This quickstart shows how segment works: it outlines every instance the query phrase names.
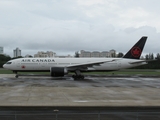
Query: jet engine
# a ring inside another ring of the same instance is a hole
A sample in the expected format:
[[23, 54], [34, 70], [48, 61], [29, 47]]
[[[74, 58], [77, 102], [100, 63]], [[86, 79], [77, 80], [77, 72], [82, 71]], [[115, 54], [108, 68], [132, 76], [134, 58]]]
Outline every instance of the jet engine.
[[61, 67], [51, 67], [50, 69], [50, 73], [52, 77], [59, 77], [63, 76], [68, 73], [68, 72], [67, 68]]

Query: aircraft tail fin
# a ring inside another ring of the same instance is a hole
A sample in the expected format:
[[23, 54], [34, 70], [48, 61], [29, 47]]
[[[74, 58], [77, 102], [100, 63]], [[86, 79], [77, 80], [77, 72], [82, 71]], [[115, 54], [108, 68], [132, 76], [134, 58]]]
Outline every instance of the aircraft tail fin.
[[130, 50], [122, 57], [124, 58], [137, 59], [141, 58], [140, 57], [142, 52], [147, 39], [146, 35], [145, 37], [144, 35]]

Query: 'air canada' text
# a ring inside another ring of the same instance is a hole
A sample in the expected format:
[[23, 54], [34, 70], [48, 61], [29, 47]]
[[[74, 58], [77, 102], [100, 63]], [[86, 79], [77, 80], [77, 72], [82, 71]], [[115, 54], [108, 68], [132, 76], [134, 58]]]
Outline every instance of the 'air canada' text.
[[21, 63], [22, 62], [55, 62], [54, 59], [22, 59]]

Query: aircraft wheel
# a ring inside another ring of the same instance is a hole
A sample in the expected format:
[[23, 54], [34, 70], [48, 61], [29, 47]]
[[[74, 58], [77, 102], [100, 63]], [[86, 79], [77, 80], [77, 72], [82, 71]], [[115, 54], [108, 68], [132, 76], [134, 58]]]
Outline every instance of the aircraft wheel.
[[16, 75], [15, 78], [18, 78], [20, 76]]
[[73, 75], [72, 78], [73, 76], [74, 80], [83, 80], [84, 78], [84, 76], [82, 75]]
[[81, 76], [81, 79], [84, 79], [84, 76]]
[[72, 75], [72, 77], [75, 81], [77, 79], [76, 75]]

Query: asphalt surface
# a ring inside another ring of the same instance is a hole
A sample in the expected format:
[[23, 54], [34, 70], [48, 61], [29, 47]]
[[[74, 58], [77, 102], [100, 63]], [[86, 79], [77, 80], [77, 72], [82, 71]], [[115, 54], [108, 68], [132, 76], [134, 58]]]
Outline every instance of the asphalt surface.
[[4, 75], [0, 74], [0, 119], [7, 120], [43, 120], [41, 119], [49, 120], [70, 120], [75, 119], [80, 120], [84, 119], [103, 120], [110, 120], [114, 119], [119, 120], [151, 120], [160, 120], [160, 78], [152, 77], [147, 78], [137, 76], [123, 77], [98, 77], [88, 76], [83, 80], [76, 80], [76, 81], [69, 77], [59, 78], [52, 78], [49, 76], [21, 76], [18, 78], [14, 78], [14, 75]]
[[130, 76], [126, 76], [128, 77], [122, 76], [106, 76], [102, 77], [98, 76], [86, 76], [84, 80], [75, 80], [71, 77], [69, 76], [63, 77], [59, 77], [53, 78], [49, 76], [33, 76], [35, 75], [27, 76], [20, 76], [19, 78], [15, 78], [13, 74], [0, 74], [0, 86], [12, 86], [16, 87], [20, 86], [27, 87], [33, 86], [40, 87], [81, 87], [108, 87], [106, 88], [113, 87], [125, 87], [130, 88], [128, 87], [139, 88], [147, 87], [152, 88], [160, 88], [160, 78], [158, 77], [148, 77]]
[[159, 78], [144, 78], [135, 76], [133, 77], [93, 77], [89, 76], [82, 80], [74, 80], [70, 77], [57, 78], [53, 78], [49, 76], [21, 76], [18, 78], [14, 78], [14, 75], [1, 75], [0, 80], [0, 106], [160, 106], [160, 82]]

